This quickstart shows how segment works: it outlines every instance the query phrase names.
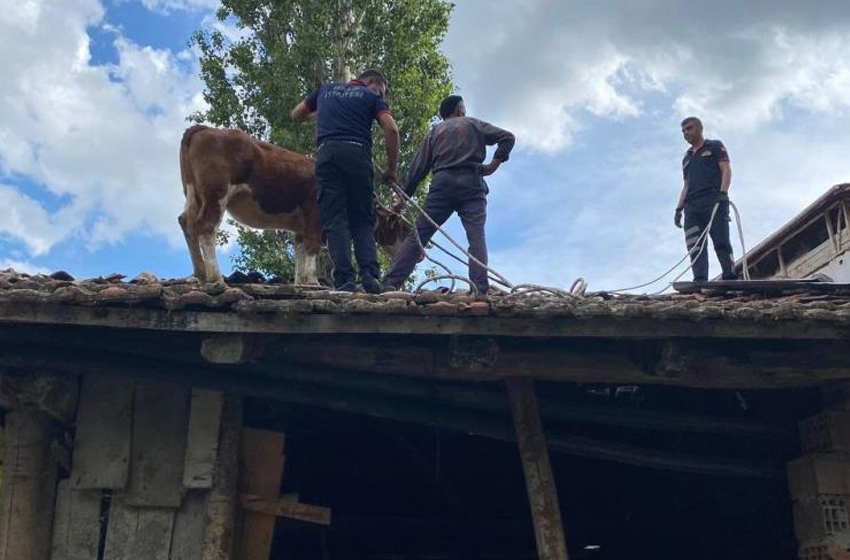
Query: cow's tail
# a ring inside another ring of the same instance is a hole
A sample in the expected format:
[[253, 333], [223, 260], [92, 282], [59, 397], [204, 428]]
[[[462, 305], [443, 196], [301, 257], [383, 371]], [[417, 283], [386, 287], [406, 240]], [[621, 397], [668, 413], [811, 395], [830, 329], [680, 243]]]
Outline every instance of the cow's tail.
[[184, 132], [181, 142], [179, 155], [181, 175], [182, 184], [183, 186], [184, 196], [189, 197], [188, 188], [192, 181], [192, 174], [188, 152], [191, 139], [194, 134], [200, 131], [209, 128], [203, 125], [193, 125]]

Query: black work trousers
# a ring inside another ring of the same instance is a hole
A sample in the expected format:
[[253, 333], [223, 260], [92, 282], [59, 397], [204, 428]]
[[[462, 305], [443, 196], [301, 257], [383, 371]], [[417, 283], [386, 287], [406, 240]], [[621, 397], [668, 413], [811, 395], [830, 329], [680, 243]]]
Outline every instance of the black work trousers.
[[373, 167], [370, 149], [367, 145], [341, 141], [325, 141], [319, 149], [316, 158], [316, 176], [318, 187], [318, 201], [322, 225], [334, 269], [333, 274], [334, 288], [340, 288], [355, 281], [355, 271], [349, 258], [353, 241], [355, 257], [362, 277], [369, 276], [377, 280], [380, 276], [376, 244], [373, 233], [374, 209]]
[[[736, 280], [737, 276], [734, 270], [733, 251], [730, 239], [729, 221], [729, 201], [719, 201], [719, 206], [708, 234], [711, 240], [722, 271], [722, 280]], [[690, 207], [686, 204], [684, 215], [684, 230], [688, 251], [692, 250], [697, 243], [701, 234], [708, 226], [712, 214], [713, 206], [700, 205], [695, 207]], [[709, 273], [708, 252], [707, 241], [705, 248], [697, 256], [696, 252], [691, 255], [692, 270], [694, 281], [707, 281]]]
[[[477, 169], [469, 169], [440, 171], [434, 174], [423, 209], [437, 224], [442, 225], [454, 211], [458, 213], [467, 236], [469, 253], [483, 264], [487, 264], [487, 252], [485, 231], [486, 213], [486, 184]], [[422, 255], [413, 232], [404, 241], [384, 281], [386, 287], [399, 288], [409, 277]], [[486, 269], [470, 261], [469, 266], [470, 280], [481, 293], [486, 293], [489, 285]], [[437, 230], [425, 217], [420, 215], [416, 225], [422, 245], [426, 245]]]

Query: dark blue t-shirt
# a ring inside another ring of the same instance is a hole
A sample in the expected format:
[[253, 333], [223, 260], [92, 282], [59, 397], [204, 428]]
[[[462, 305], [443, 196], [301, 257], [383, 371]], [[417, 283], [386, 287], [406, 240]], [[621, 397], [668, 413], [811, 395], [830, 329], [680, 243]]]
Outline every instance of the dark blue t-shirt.
[[687, 150], [684, 156], [682, 164], [683, 176], [688, 183], [688, 190], [685, 203], [689, 206], [710, 206], [714, 204], [721, 185], [722, 174], [719, 163], [725, 161], [729, 161], [727, 150], [721, 141], [706, 139], [701, 147], [697, 151]]
[[312, 111], [317, 111], [317, 147], [327, 140], [343, 140], [359, 142], [371, 147], [371, 135], [372, 123], [382, 114], [389, 111], [387, 103], [358, 80], [353, 80], [347, 84], [337, 83], [324, 84], [305, 99], [307, 104]]

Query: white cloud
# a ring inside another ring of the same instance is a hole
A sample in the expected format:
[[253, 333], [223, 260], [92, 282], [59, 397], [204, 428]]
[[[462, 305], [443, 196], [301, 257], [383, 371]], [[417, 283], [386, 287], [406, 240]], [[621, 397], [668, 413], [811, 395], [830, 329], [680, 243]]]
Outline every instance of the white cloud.
[[180, 135], [187, 124], [184, 117], [203, 106], [194, 56], [136, 45], [114, 30], [118, 64], [96, 66], [90, 62], [88, 27], [103, 25], [103, 7], [95, 0], [66, 0], [60, 3], [31, 0], [0, 8], [0, 65], [5, 73], [0, 88], [0, 171], [9, 176], [23, 176], [70, 202], [60, 211], [49, 215], [36, 201], [6, 187], [0, 194], [13, 202], [17, 213], [30, 217], [0, 227], [5, 233], [19, 238], [37, 255], [76, 232], [89, 247], [120, 241], [128, 232], [140, 230], [170, 239], [176, 245], [183, 241], [175, 221], [182, 205], [177, 155]]
[[[850, 162], [843, 154], [850, 94], [850, 3], [837, 0], [758, 0], [697, 4], [676, 0], [647, 0], [643, 2], [556, 0], [493, 0], [458, 2], [446, 48], [471, 113], [516, 131], [519, 138], [516, 156], [492, 180], [489, 225], [493, 263], [514, 280], [568, 285], [576, 275], [586, 276], [594, 289], [636, 283], [671, 265], [683, 252], [681, 232], [672, 227], [672, 211], [681, 181], [677, 170], [684, 146], [677, 132], [679, 116], [693, 112], [704, 117], [709, 135], [725, 140], [733, 160], [733, 197], [743, 210], [749, 246], [771, 232], [833, 184], [850, 179]], [[30, 254], [6, 257], [21, 264], [72, 237], [89, 249], [118, 241], [131, 232], [167, 238], [178, 247], [184, 243], [175, 219], [183, 204], [176, 155], [187, 115], [203, 106], [194, 54], [137, 45], [104, 20], [104, 7], [99, 0], [0, 0], [0, 236], [20, 240]], [[92, 65], [88, 29], [94, 26], [114, 34], [117, 64]], [[159, 12], [215, 8], [218, 0], [137, 0]], [[49, 211], [25, 185], [40, 184], [66, 205]], [[235, 38], [245, 31], [208, 17], [204, 24]]]
[[[544, 157], [521, 154], [500, 169], [490, 182], [488, 234], [491, 240], [491, 264], [515, 282], [532, 282], [566, 287], [579, 275], [589, 281], [592, 290], [628, 287], [653, 279], [685, 255], [682, 231], [673, 227], [673, 212], [681, 185], [679, 163], [684, 147], [677, 143], [675, 119], [657, 121], [646, 115], [638, 119], [637, 133], [632, 131], [613, 138], [593, 138], [593, 143], [564, 153]], [[850, 163], [844, 154], [846, 145], [838, 140], [847, 122], [826, 116], [816, 119], [795, 116], [778, 126], [764, 128], [756, 134], [737, 132], [722, 135], [731, 152], [733, 175], [731, 197], [742, 211], [746, 245], [751, 248], [797, 214], [834, 184], [850, 181]], [[731, 238], [737, 257], [741, 254], [738, 234], [733, 225]], [[712, 250], [710, 257], [712, 274], [719, 270]], [[663, 282], [651, 288], [661, 289]]]
[[51, 274], [48, 269], [30, 262], [20, 260], [0, 259], [0, 271], [4, 270], [11, 269], [19, 273], [24, 273], [32, 275], [39, 274]]
[[37, 201], [22, 194], [15, 188], [0, 184], [0, 234], [18, 239], [23, 242], [32, 255], [41, 255], [47, 252], [53, 244], [71, 232], [74, 223], [78, 217], [65, 211], [51, 217]]
[[161, 13], [169, 13], [175, 11], [179, 11], [203, 9], [216, 9], [220, 3], [219, 0], [139, 0], [149, 10]]
[[[703, 117], [708, 137], [724, 139], [732, 155], [732, 197], [742, 209], [748, 246], [753, 247], [835, 183], [850, 181], [850, 168], [844, 138], [850, 112], [850, 3], [837, 0], [762, 0], [697, 3], [674, 0], [647, 0], [642, 2], [558, 0], [495, 0], [457, 3], [445, 48], [471, 114], [517, 132], [517, 155], [492, 178], [488, 227], [492, 263], [514, 280], [568, 286], [576, 276], [584, 276], [594, 289], [628, 286], [653, 278], [685, 254], [681, 232], [672, 226], [673, 211], [681, 185], [679, 166], [685, 146], [678, 131], [679, 118], [691, 113]], [[732, 235], [738, 255], [737, 234]]]
[[477, 114], [500, 122], [516, 131], [525, 145], [551, 152], [569, 146], [580, 126], [581, 112], [619, 120], [640, 115], [642, 98], [652, 92], [672, 93], [671, 109], [680, 115], [696, 112], [726, 127], [749, 130], [782, 116], [785, 103], [814, 112], [845, 110], [850, 104], [850, 70], [846, 62], [850, 49], [850, 4], [837, 0], [801, 3], [791, 0], [736, 2], [731, 0], [698, 5], [677, 0], [650, 0], [633, 4], [616, 1], [582, 2], [575, 0], [496, 0], [487, 3], [488, 24], [481, 26], [483, 5], [476, 2], [458, 3], [447, 40], [447, 51], [454, 64], [456, 76]]

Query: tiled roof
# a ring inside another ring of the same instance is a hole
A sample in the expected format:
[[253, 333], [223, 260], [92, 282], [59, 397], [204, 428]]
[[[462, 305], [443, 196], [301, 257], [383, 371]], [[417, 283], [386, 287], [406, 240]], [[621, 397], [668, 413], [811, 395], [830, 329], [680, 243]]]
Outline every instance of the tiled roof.
[[128, 282], [121, 274], [87, 280], [57, 279], [42, 275], [33, 276], [8, 270], [0, 272], [0, 304], [26, 303], [35, 306], [66, 306], [200, 311], [214, 313], [259, 314], [358, 314], [468, 317], [473, 316], [509, 317], [642, 318], [681, 320], [728, 319], [733, 321], [768, 322], [803, 320], [820, 323], [850, 324], [850, 285], [829, 291], [809, 292], [804, 286], [766, 292], [713, 291], [705, 288], [701, 293], [650, 296], [595, 293], [582, 297], [561, 297], [543, 292], [509, 295], [472, 296], [466, 293], [450, 294], [428, 291], [420, 293], [392, 292], [379, 295], [341, 293], [324, 289], [301, 288], [288, 284], [252, 283], [228, 285], [224, 283], [203, 285], [191, 280], [164, 280], [145, 273]]

